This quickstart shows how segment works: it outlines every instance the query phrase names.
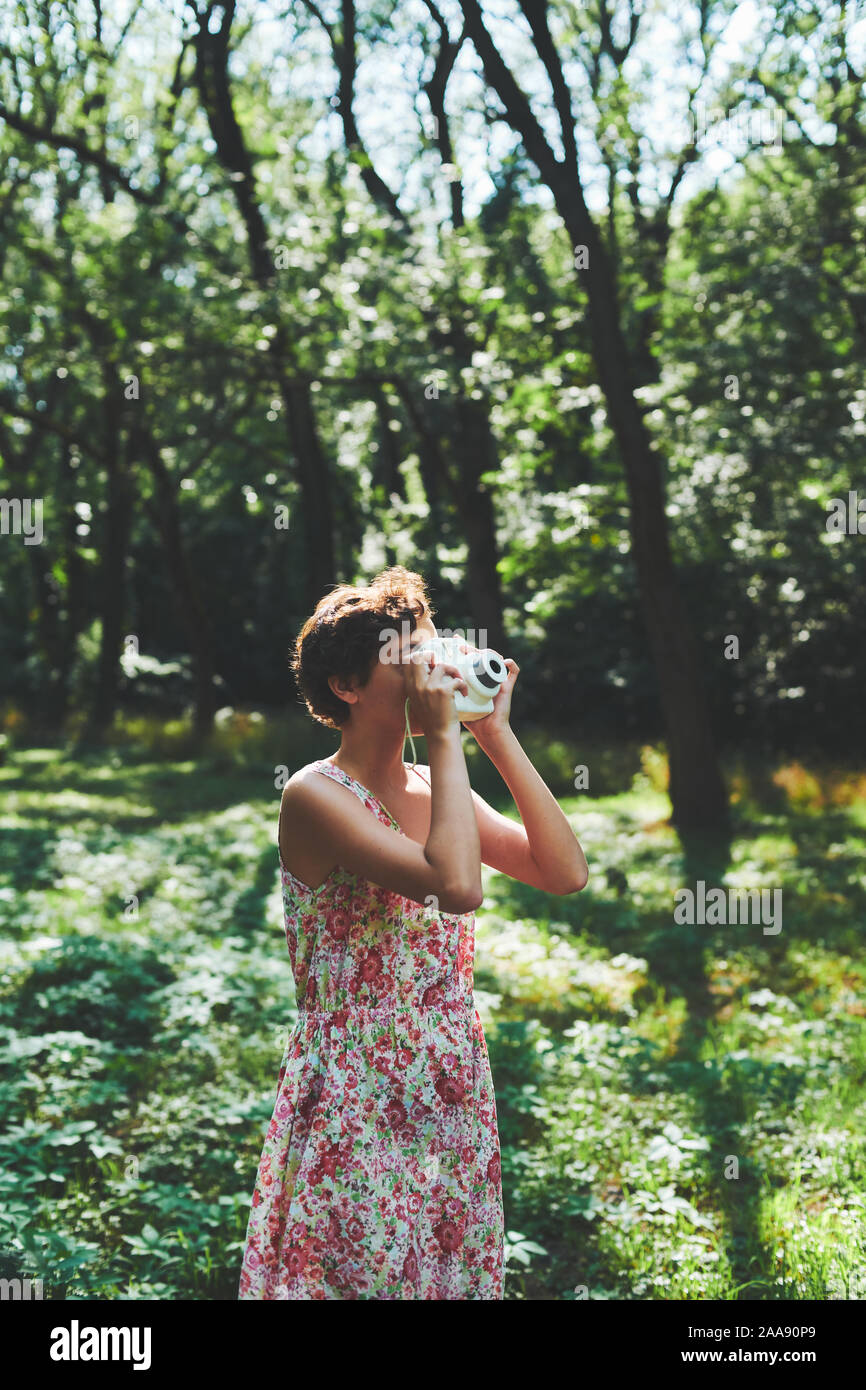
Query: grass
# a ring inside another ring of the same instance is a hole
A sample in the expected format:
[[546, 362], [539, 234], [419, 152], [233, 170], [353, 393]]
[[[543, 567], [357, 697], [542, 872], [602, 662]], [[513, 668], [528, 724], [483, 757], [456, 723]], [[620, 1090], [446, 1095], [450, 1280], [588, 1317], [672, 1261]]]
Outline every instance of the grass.
[[[730, 843], [688, 858], [667, 819], [663, 761], [656, 750], [607, 749], [600, 795], [568, 793], [573, 757], [563, 745], [549, 745], [546, 771], [586, 851], [591, 881], [582, 894], [556, 899], [485, 869], [485, 905], [477, 915], [476, 992], [493, 1068], [503, 1155], [509, 1299], [825, 1299], [866, 1297], [864, 1082], [866, 1075], [866, 958], [863, 941], [865, 780], [791, 763], [747, 772], [732, 761], [727, 770], [736, 818]], [[282, 925], [275, 841], [278, 760], [259, 728], [241, 755], [228, 736], [203, 759], [164, 760], [143, 744], [75, 758], [59, 749], [16, 748], [0, 769], [0, 1130], [0, 1277], [42, 1276], [48, 1296], [78, 1299], [234, 1299], [249, 1203], [294, 993]], [[766, 937], [758, 925], [675, 925], [673, 892], [700, 877], [710, 884], [783, 888], [783, 931]], [[298, 745], [296, 764], [329, 750]], [[480, 788], [494, 800], [496, 780]]]

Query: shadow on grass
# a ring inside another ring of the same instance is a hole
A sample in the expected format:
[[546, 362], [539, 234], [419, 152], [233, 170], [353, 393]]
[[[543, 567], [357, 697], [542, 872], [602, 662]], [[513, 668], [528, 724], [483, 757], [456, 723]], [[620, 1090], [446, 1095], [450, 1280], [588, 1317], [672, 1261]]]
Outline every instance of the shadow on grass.
[[[87, 813], [79, 806], [63, 806], [63, 795], [69, 793], [122, 803], [126, 807], [111, 819], [116, 827], [133, 831], [149, 824], [181, 822], [198, 812], [216, 813], [248, 800], [257, 800], [274, 793], [274, 773], [272, 765], [231, 767], [189, 763], [130, 763], [107, 770], [106, 762], [67, 762], [58, 755], [58, 760], [41, 765], [37, 771], [16, 765], [4, 770], [0, 784], [4, 794], [45, 795], [36, 816], [54, 824], [77, 824]], [[94, 807], [94, 819], [105, 821], [104, 808]]]
[[[760, 1231], [760, 1199], [765, 1178], [756, 1155], [745, 1153], [737, 1127], [749, 1111], [739, 1072], [726, 1071], [728, 1086], [722, 1090], [722, 1068], [703, 1065], [710, 1027], [719, 1005], [711, 990], [706, 965], [715, 948], [723, 956], [731, 928], [671, 922], [669, 926], [651, 934], [643, 949], [651, 981], [662, 985], [668, 995], [680, 995], [687, 1004], [674, 1055], [656, 1069], [669, 1075], [691, 1099], [699, 1131], [709, 1145], [702, 1163], [726, 1219], [724, 1244], [733, 1283], [743, 1301], [766, 1298], [769, 1286], [754, 1277], [768, 1266], [770, 1252], [763, 1247]], [[697, 893], [697, 884], [702, 880], [708, 890], [721, 886], [732, 863], [733, 833], [714, 836], [704, 833], [680, 836], [683, 851], [681, 886]], [[771, 938], [764, 938], [770, 958], [785, 951]], [[733, 1156], [738, 1162], [738, 1175], [736, 1182], [724, 1175]], [[761, 931], [754, 923], [750, 930]]]
[[[807, 1077], [778, 1062], [749, 1057], [715, 1061], [712, 1031], [721, 1008], [732, 996], [714, 991], [708, 962], [726, 956], [735, 938], [738, 946], [761, 944], [766, 960], [761, 973], [775, 984], [794, 969], [787, 964], [788, 944], [809, 935], [808, 920], [795, 895], [779, 935], [763, 934], [763, 923], [681, 925], [673, 921], [675, 887], [722, 887], [732, 863], [732, 842], [780, 831], [795, 840], [802, 862], [824, 866], [828, 845], [843, 840], [851, 827], [843, 813], [821, 818], [789, 812], [780, 817], [736, 823], [730, 834], [681, 836], [681, 859], [672, 881], [670, 915], [636, 909], [629, 901], [627, 880], [620, 869], [606, 875], [616, 897], [603, 900], [590, 897], [554, 898], [517, 882], [494, 878], [489, 905], [507, 917], [528, 918], [560, 930], [567, 925], [611, 953], [625, 950], [647, 960], [648, 982], [636, 999], [657, 997], [659, 986], [668, 1000], [682, 999], [686, 1011], [672, 1056], [649, 1063], [639, 1056], [626, 1063], [634, 1094], [647, 1091], [647, 1070], [670, 1081], [670, 1090], [688, 1097], [699, 1130], [709, 1145], [702, 1164], [725, 1222], [723, 1241], [735, 1297], [742, 1301], [768, 1301], [787, 1297], [772, 1281], [773, 1253], [761, 1235], [762, 1194], [779, 1179], [766, 1171], [757, 1153], [745, 1151], [740, 1128], [760, 1099], [785, 1107], [793, 1104]], [[519, 1149], [544, 1140], [536, 1125], [525, 1120], [527, 1088], [535, 1083], [533, 1031], [508, 1022], [500, 1044], [500, 1029], [490, 1055], [503, 1080], [504, 1145], [510, 1141]], [[838, 908], [833, 935], [853, 941], [851, 891], [862, 906], [866, 894], [854, 878], [856, 857], [840, 852], [830, 871], [827, 896]], [[599, 1254], [591, 1230], [583, 1223], [570, 1253], [582, 1269], [591, 1269]], [[573, 1017], [548, 1011], [536, 1019], [557, 1031], [569, 1025]], [[497, 989], [481, 969], [477, 977], [481, 988]], [[733, 1157], [738, 1161], [738, 1179], [726, 1176]], [[520, 1282], [530, 1290], [539, 1283], [529, 1274]], [[826, 917], [820, 934], [826, 946]]]
[[[788, 811], [741, 820], [732, 831], [739, 841], [782, 832], [796, 844], [798, 870], [811, 873], [820, 886], [821, 921], [799, 910], [798, 882], [785, 889], [787, 919], [779, 937], [762, 936], [760, 924], [736, 927], [680, 926], [673, 921], [675, 887], [720, 886], [733, 861], [730, 838], [683, 837], [680, 862], [665, 867], [670, 889], [670, 912], [635, 903], [628, 881], [632, 863], [603, 868], [609, 896], [589, 893], [560, 898], [495, 875], [488, 904], [501, 913], [579, 932], [612, 954], [625, 950], [647, 960], [650, 993], [683, 1000], [687, 1011], [672, 1055], [650, 1065], [693, 1105], [697, 1124], [710, 1146], [702, 1162], [726, 1222], [724, 1240], [733, 1283], [743, 1300], [782, 1297], [770, 1283], [771, 1251], [760, 1240], [761, 1192], [771, 1179], [754, 1153], [744, 1152], [738, 1126], [748, 1117], [759, 1094], [793, 1102], [804, 1079], [780, 1064], [753, 1058], [712, 1060], [712, 1032], [722, 1001], [708, 973], [708, 961], [730, 949], [734, 931], [738, 945], [762, 943], [766, 976], [774, 982], [797, 975], [785, 943], [806, 937], [860, 946], [852, 905], [866, 907], [857, 854], [838, 848], [852, 831], [844, 811], [802, 815]], [[83, 836], [106, 823], [135, 835], [272, 796], [277, 807], [272, 768], [112, 761], [107, 768], [104, 756], [76, 763], [59, 756], [35, 768], [5, 768], [0, 783], [5, 790], [37, 794], [39, 799], [18, 812], [33, 824], [12, 826], [4, 832], [0, 862], [15, 887], [25, 891], [52, 883], [50, 844], [67, 825], [83, 826]], [[527, 1019], [526, 1005], [514, 1000], [504, 1006], [489, 1041], [502, 1145], [507, 1229], [543, 1217], [543, 1193], [533, 1193], [532, 1204], [514, 1214], [508, 1209], [508, 1186], [519, 1185], [521, 1150], [544, 1141], [544, 1125], [532, 1111], [544, 1070], [537, 1047], [540, 1022], [556, 1031], [568, 1027], [579, 1013], [545, 1010]], [[257, 932], [265, 921], [278, 863], [276, 845], [260, 852], [236, 907], [236, 927], [242, 934]], [[556, 1246], [558, 1272], [566, 1263], [591, 1273], [610, 1270], [611, 1255], [600, 1252], [594, 1226], [579, 1218], [568, 1218]], [[627, 1064], [634, 1094], [647, 1090], [648, 1062], [639, 1057]], [[93, 812], [51, 799], [58, 789], [95, 797]], [[656, 852], [649, 839], [633, 860], [643, 868]], [[739, 1159], [739, 1180], [724, 1177], [729, 1155]], [[496, 991], [496, 981], [477, 968], [476, 985]], [[613, 814], [612, 826], [636, 829], [632, 816]], [[537, 1297], [561, 1296], [548, 1285]], [[526, 1289], [538, 1287], [534, 1276], [525, 1276]]]
[[239, 897], [236, 906], [236, 919], [234, 925], [237, 930], [253, 935], [268, 927], [270, 923], [268, 912], [268, 899], [274, 887], [276, 877], [279, 871], [278, 848], [274, 846], [262, 851], [257, 860], [252, 881]]

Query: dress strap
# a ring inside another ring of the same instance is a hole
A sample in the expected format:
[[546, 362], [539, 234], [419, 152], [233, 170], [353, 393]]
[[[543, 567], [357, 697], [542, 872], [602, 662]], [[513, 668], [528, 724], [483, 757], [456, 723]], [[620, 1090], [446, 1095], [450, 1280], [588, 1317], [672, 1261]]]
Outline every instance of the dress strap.
[[358, 794], [362, 799], [369, 794], [366, 788], [350, 775], [327, 759], [318, 759], [312, 765], [313, 769], [343, 783]]
[[402, 829], [394, 816], [381, 800], [369, 789], [343, 770], [327, 759], [318, 759], [311, 765], [314, 769], [341, 782], [354, 792], [364, 802], [372, 802], [381, 809], [395, 828], [402, 834]]

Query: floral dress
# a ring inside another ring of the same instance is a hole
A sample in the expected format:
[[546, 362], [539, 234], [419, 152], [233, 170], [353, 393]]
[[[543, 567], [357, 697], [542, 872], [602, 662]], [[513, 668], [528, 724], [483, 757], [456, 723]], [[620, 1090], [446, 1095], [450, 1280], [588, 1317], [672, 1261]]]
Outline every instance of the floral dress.
[[[487, 1049], [473, 994], [474, 913], [450, 914], [415, 902], [337, 866], [316, 890], [305, 885], [280, 863], [286, 932], [299, 1015], [288, 1037], [278, 1077], [275, 1105], [258, 1167], [240, 1275], [238, 1299], [503, 1299], [504, 1227], [499, 1139], [493, 1084]], [[308, 766], [349, 786], [367, 811], [404, 833], [373, 793], [324, 758]]]

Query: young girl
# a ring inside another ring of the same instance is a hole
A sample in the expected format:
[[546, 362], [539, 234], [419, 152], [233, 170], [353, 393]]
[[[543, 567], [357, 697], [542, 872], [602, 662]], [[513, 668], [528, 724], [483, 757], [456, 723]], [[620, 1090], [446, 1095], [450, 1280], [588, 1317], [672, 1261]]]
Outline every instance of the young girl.
[[[481, 863], [556, 895], [580, 891], [588, 879], [584, 854], [557, 802], [529, 761], [507, 721], [518, 668], [512, 659], [490, 715], [466, 725], [509, 785], [523, 825], [500, 815], [470, 788], [452, 695], [467, 691], [456, 667], [412, 652], [437, 634], [422, 577], [394, 566], [363, 587], [340, 586], [321, 601], [299, 634], [291, 663], [308, 710], [317, 721], [342, 731], [339, 750], [296, 771], [284, 788], [278, 830], [285, 924], [299, 1010], [280, 1067], [274, 1110], [258, 1169], [239, 1283], [239, 1299], [501, 1299], [503, 1295], [503, 1207], [496, 1107], [486, 1044], [473, 997], [474, 911], [482, 903]], [[402, 761], [408, 708], [408, 729], [426, 735], [429, 766], [415, 767]]]

